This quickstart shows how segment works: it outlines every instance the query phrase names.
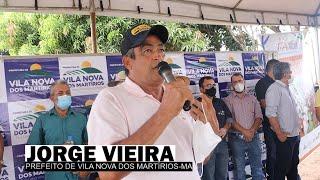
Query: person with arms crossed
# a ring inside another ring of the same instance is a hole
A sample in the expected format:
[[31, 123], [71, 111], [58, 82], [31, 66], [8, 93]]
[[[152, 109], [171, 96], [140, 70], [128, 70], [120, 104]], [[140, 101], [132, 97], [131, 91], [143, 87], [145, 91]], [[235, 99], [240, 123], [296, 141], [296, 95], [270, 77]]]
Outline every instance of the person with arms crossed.
[[231, 112], [233, 116], [234, 121], [232, 124], [232, 128], [229, 132], [229, 142], [235, 165], [235, 179], [240, 180], [246, 180], [245, 166], [246, 166], [245, 154], [246, 150], [248, 152], [249, 162], [251, 170], [252, 180], [263, 180], [264, 176], [262, 168], [261, 155], [261, 143], [257, 131], [260, 127], [262, 122], [262, 114], [260, 106], [258, 101], [253, 95], [249, 95], [245, 90], [245, 82], [241, 73], [236, 73], [231, 76], [231, 80], [233, 92], [229, 96], [224, 99]]

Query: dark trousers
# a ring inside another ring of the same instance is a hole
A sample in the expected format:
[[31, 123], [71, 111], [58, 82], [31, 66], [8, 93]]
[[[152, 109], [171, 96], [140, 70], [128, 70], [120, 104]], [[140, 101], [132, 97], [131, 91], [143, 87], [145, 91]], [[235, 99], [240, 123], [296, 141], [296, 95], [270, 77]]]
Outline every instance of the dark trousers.
[[285, 180], [285, 177], [287, 177], [287, 180], [299, 180], [300, 178], [298, 173], [299, 155], [299, 151], [300, 137], [298, 136], [292, 137], [288, 137], [286, 141], [284, 142], [280, 142], [278, 138], [275, 135], [276, 150], [276, 154], [275, 175], [275, 180]]
[[276, 158], [276, 146], [274, 138], [274, 134], [272, 130], [267, 126], [263, 126], [264, 135], [265, 139], [266, 148], [267, 152], [266, 167], [266, 171], [268, 175], [267, 178], [269, 180], [274, 180], [274, 174]]

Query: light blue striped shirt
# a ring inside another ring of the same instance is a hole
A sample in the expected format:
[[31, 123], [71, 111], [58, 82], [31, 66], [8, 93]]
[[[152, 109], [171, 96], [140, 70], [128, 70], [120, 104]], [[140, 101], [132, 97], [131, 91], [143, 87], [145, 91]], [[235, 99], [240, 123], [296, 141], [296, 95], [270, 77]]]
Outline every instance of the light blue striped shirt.
[[300, 135], [299, 134], [300, 127], [299, 124], [299, 119], [298, 114], [296, 109], [296, 105], [292, 96], [290, 92], [289, 87], [281, 81], [278, 80], [272, 84], [268, 89], [266, 93], [266, 115], [269, 119], [271, 117], [275, 117], [279, 120], [280, 127], [283, 132], [287, 132], [289, 133], [288, 137], [292, 137]]

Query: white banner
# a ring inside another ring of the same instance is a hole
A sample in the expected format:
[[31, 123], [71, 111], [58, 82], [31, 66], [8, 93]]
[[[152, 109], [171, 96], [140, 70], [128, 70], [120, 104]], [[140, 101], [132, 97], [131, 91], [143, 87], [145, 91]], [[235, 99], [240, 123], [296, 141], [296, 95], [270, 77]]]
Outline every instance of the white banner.
[[9, 118], [11, 134], [12, 145], [25, 144], [26, 144], [33, 127], [36, 120], [41, 114], [46, 112], [53, 108], [53, 103], [48, 99], [40, 99], [38, 100], [21, 101], [15, 102], [9, 102], [8, 105]]
[[60, 74], [60, 78], [67, 81], [71, 89], [71, 94], [76, 96], [79, 95], [96, 94], [107, 85], [108, 79], [107, 67], [106, 62], [106, 56], [88, 56], [84, 57], [65, 57], [59, 58]]
[[242, 57], [242, 53], [240, 52], [227, 52], [223, 53], [218, 52], [220, 53], [216, 53], [217, 74], [219, 84], [220, 83], [225, 82], [230, 82], [230, 80], [231, 76], [235, 73], [240, 73], [243, 75], [244, 75], [244, 71]]
[[4, 147], [3, 161], [4, 163], [2, 170], [1, 168], [0, 179], [3, 180], [11, 180], [15, 179], [14, 163], [13, 158], [12, 147], [10, 146], [6, 146], [8, 147]]
[[173, 73], [173, 74], [177, 75], [186, 76], [186, 71], [184, 59], [184, 54], [182, 53], [166, 53], [165, 60], [171, 66]]
[[302, 51], [303, 47], [302, 44], [303, 36], [301, 32], [294, 32], [290, 33], [279, 33], [267, 35], [263, 35], [262, 38], [262, 44], [264, 49], [268, 51], [274, 51], [278, 53], [278, 56], [279, 60], [284, 62], [288, 62], [294, 66], [296, 65], [293, 65], [297, 63], [299, 64], [301, 62], [302, 58]]

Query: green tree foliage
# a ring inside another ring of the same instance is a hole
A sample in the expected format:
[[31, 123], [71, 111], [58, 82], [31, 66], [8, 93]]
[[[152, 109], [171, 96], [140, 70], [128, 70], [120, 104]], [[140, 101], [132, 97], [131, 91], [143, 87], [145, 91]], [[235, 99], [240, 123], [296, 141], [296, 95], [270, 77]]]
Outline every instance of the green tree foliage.
[[206, 34], [201, 33], [198, 29], [189, 25], [186, 25], [174, 23], [165, 23], [167, 24], [163, 24], [168, 28], [169, 32], [169, 42], [167, 46], [166, 46], [169, 51], [207, 51], [210, 43], [210, 41]]
[[166, 46], [166, 51], [203, 51], [207, 50], [210, 42], [208, 37], [204, 34], [203, 34], [196, 28], [177, 23], [167, 23], [150, 20], [140, 19], [121, 18], [107, 17], [97, 17], [97, 31], [98, 37], [97, 39], [99, 52], [105, 52], [114, 53], [119, 52], [120, 47], [124, 32], [131, 27], [135, 25], [143, 23], [150, 24], [161, 24], [166, 26], [169, 32], [169, 40]]
[[210, 50], [219, 51], [224, 46], [225, 46], [227, 50], [234, 51], [242, 51], [257, 50], [252, 48], [251, 49], [254, 40], [250, 38], [248, 34], [239, 26], [234, 26], [232, 27], [230, 26], [214, 25], [198, 24], [200, 25], [195, 25], [202, 33], [207, 35], [209, 37], [210, 41], [209, 48]]
[[[10, 55], [31, 55], [54, 54], [90, 53], [92, 44], [91, 39], [90, 19], [89, 16], [77, 15], [32, 14], [22, 13], [0, 13], [0, 52], [9, 52]], [[152, 24], [163, 24], [169, 29], [169, 40], [166, 46], [167, 51], [201, 51], [214, 50], [218, 51], [223, 46], [231, 50], [244, 50], [238, 42], [235, 41], [232, 35], [225, 26], [201, 25], [195, 25], [139, 19], [121, 18], [97, 16], [97, 41], [99, 53], [118, 53], [120, 50], [120, 45], [125, 31], [134, 25], [143, 23]], [[250, 42], [250, 38], [245, 40]]]
[[5, 51], [5, 50], [9, 51], [10, 54], [14, 54], [15, 55], [20, 54], [20, 50], [23, 45], [23, 50], [30, 49], [34, 46], [37, 46], [39, 42], [39, 34], [37, 30], [38, 23], [37, 20], [37, 16], [35, 15], [26, 14], [23, 16], [18, 15], [20, 14], [10, 13], [3, 13], [0, 18], [1, 19], [0, 24], [0, 50]]
[[74, 15], [70, 16], [64, 15], [44, 15], [34, 14], [12, 13], [3, 13], [0, 17], [1, 21], [0, 22], [0, 51], [8, 50], [10, 55], [33, 55], [44, 54], [79, 53], [84, 52], [86, 43], [85, 39], [90, 33], [89, 17], [85, 16]]
[[89, 20], [87, 16], [83, 16], [75, 15], [71, 16], [61, 15], [48, 15], [40, 17], [40, 22], [39, 33], [40, 37], [39, 48], [39, 54], [57, 54], [66, 53], [64, 54], [73, 53], [77, 53], [84, 52], [86, 43], [85, 42], [86, 37], [90, 34], [90, 29]]

